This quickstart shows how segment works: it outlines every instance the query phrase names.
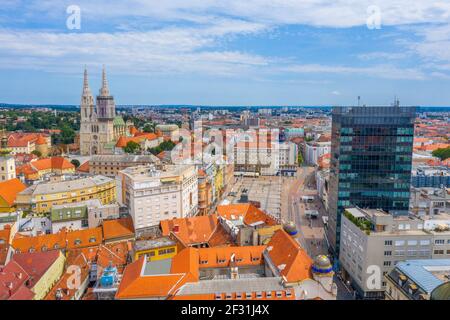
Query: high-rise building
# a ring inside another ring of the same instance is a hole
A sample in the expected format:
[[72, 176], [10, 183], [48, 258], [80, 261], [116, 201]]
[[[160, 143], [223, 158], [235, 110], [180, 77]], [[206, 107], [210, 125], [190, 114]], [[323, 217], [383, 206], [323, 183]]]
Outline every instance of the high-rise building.
[[414, 127], [416, 108], [412, 107], [401, 107], [396, 104], [395, 106], [383, 107], [334, 107], [332, 114], [332, 131], [329, 202], [329, 218], [326, 230], [327, 237], [334, 255], [339, 256], [341, 215], [346, 207], [355, 206], [366, 209], [381, 209], [395, 216], [408, 214], [409, 205]]
[[81, 114], [80, 137], [80, 151], [82, 155], [109, 154], [113, 153], [114, 147], [117, 140], [120, 136], [127, 134], [127, 125], [121, 117], [116, 115], [114, 99], [110, 94], [105, 69], [103, 69], [102, 78], [102, 86], [99, 93], [96, 106], [94, 104], [94, 100], [88, 82], [88, 77], [87, 70], [84, 71], [84, 82], [80, 108]]

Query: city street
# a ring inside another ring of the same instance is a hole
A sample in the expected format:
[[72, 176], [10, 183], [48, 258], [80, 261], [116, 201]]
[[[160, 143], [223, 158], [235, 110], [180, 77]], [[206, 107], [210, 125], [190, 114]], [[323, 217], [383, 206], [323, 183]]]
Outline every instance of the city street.
[[[311, 258], [321, 254], [328, 255], [328, 249], [325, 237], [323, 221], [322, 217], [327, 215], [322, 203], [318, 197], [315, 182], [315, 167], [299, 167], [297, 177], [289, 186], [289, 190], [286, 194], [287, 202], [282, 202], [288, 204], [284, 217], [284, 221], [293, 221], [296, 225], [299, 232], [297, 239], [303, 248], [305, 248]], [[336, 274], [335, 276], [335, 282], [338, 288], [338, 294], [337, 299], [342, 300], [349, 300], [353, 299], [353, 291], [346, 286]], [[320, 215], [316, 218], [308, 218], [305, 213], [306, 210], [317, 210]], [[310, 203], [306, 203], [302, 201], [302, 196], [314, 196], [314, 200]]]

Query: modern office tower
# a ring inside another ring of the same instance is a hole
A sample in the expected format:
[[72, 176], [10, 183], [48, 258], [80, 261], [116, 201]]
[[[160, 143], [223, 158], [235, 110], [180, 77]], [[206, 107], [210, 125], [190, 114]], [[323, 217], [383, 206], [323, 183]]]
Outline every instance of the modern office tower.
[[400, 107], [397, 102], [395, 106], [383, 107], [334, 107], [332, 114], [332, 133], [330, 175], [329, 206], [329, 219], [327, 224], [326, 233], [331, 248], [335, 256], [339, 255], [341, 216], [345, 207], [355, 206], [365, 209], [380, 209], [395, 216], [408, 214], [410, 191], [415, 112], [416, 107]]

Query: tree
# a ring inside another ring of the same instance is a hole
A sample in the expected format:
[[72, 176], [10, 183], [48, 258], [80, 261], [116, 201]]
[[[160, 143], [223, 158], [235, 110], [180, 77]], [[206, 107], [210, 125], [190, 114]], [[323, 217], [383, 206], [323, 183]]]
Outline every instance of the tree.
[[440, 148], [433, 151], [432, 154], [434, 157], [438, 157], [441, 161], [443, 161], [449, 158], [450, 158], [450, 147], [446, 147], [448, 148]]
[[129, 141], [125, 147], [123, 148], [124, 152], [131, 154], [133, 154], [140, 150], [140, 144], [137, 143], [133, 141]]
[[35, 155], [39, 158], [43, 155], [42, 154], [39, 150], [35, 150], [31, 152], [31, 153]]
[[74, 168], [78, 168], [80, 165], [80, 161], [76, 159], [72, 159], [74, 160], [71, 160], [71, 163], [76, 167]]
[[301, 166], [303, 164], [304, 160], [301, 152], [298, 152], [298, 166]]
[[163, 151], [170, 151], [175, 147], [175, 143], [170, 140], [162, 142], [159, 146], [153, 148], [149, 148], [148, 151], [152, 153], [154, 155], [156, 155], [162, 152]]
[[155, 124], [153, 123], [146, 123], [143, 128], [143, 132], [150, 133], [154, 133], [155, 129]]

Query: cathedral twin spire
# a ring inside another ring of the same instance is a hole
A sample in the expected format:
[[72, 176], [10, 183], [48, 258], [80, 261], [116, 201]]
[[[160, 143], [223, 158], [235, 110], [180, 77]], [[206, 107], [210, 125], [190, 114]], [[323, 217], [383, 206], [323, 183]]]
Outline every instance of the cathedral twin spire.
[[[110, 95], [108, 83], [106, 75], [106, 71], [104, 66], [103, 65], [102, 76], [102, 86], [100, 89], [99, 95], [105, 97]], [[92, 96], [92, 94], [89, 86], [87, 69], [85, 66], [84, 73], [83, 94], [83, 96]]]

